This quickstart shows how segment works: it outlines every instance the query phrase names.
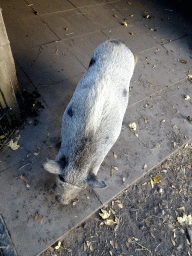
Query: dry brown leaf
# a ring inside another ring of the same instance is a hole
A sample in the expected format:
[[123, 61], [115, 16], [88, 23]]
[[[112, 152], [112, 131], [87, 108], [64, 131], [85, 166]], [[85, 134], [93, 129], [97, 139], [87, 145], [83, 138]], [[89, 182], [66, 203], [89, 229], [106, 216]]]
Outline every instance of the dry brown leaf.
[[143, 169], [146, 169], [147, 168], [147, 164], [144, 164]]
[[173, 238], [171, 236], [171, 241], [174, 247], [176, 244]]
[[35, 221], [39, 221], [40, 219], [40, 215], [37, 213], [35, 216], [34, 222]]
[[116, 222], [111, 219], [108, 219], [104, 221], [104, 224], [107, 225], [111, 225], [118, 224]]
[[152, 179], [150, 179], [151, 187], [153, 188], [154, 187], [154, 183]]
[[136, 130], [136, 126], [137, 126], [135, 122], [131, 122], [133, 123], [129, 123], [129, 125], [128, 125], [130, 129], [134, 130], [135, 132]]
[[183, 214], [183, 217], [177, 217], [178, 222], [182, 225], [192, 225], [192, 215], [189, 215]]
[[186, 60], [181, 60], [179, 61], [183, 64], [187, 64], [189, 62]]
[[23, 175], [19, 175], [20, 178], [25, 181], [26, 187], [30, 187], [30, 186], [27, 181], [25, 177]]
[[122, 22], [122, 25], [126, 27], [127, 27], [127, 22]]
[[54, 249], [57, 250], [61, 247], [61, 242], [59, 241], [57, 245], [57, 247], [56, 245]]
[[45, 216], [43, 216], [40, 222], [41, 222], [41, 225], [43, 223]]
[[86, 240], [87, 246], [90, 250], [90, 251], [94, 251], [93, 250], [92, 242], [87, 241]]
[[113, 152], [113, 156], [116, 160], [117, 158], [117, 156], [115, 152]]
[[121, 210], [122, 207], [123, 209], [123, 204], [119, 201], [121, 200], [119, 200], [115, 201], [115, 202]]
[[192, 82], [192, 75], [190, 73], [188, 76], [189, 81]]
[[186, 95], [184, 96], [185, 100], [190, 100], [191, 99], [189, 95]]
[[6, 145], [9, 147], [13, 150], [16, 150], [21, 146], [17, 144], [19, 142], [17, 141], [13, 142], [13, 140], [9, 140], [11, 141]]
[[118, 171], [118, 167], [112, 166], [112, 168], [116, 170], [117, 171]]
[[111, 214], [106, 211], [107, 210], [101, 209], [101, 212], [103, 212], [98, 214], [103, 218], [101, 219], [105, 219], [109, 218], [110, 215]]
[[153, 181], [159, 183], [161, 182], [161, 180], [159, 176], [155, 176], [154, 178], [153, 176]]
[[80, 201], [77, 199], [72, 203], [73, 205], [74, 206]]

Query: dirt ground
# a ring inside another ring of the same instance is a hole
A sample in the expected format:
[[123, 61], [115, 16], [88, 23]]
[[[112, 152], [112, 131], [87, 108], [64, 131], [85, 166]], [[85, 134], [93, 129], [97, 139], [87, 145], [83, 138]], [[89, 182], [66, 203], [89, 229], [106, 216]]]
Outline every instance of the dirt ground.
[[121, 194], [110, 202], [103, 208], [95, 213], [88, 219], [70, 232], [66, 234], [63, 240], [56, 243], [40, 256], [56, 256], [60, 255], [79, 256], [86, 256], [90, 255], [99, 256], [127, 255], [132, 256], [155, 255], [162, 256], [188, 256], [192, 255], [192, 168], [192, 142], [185, 145], [181, 150], [174, 154], [143, 177], [138, 182], [127, 189]]

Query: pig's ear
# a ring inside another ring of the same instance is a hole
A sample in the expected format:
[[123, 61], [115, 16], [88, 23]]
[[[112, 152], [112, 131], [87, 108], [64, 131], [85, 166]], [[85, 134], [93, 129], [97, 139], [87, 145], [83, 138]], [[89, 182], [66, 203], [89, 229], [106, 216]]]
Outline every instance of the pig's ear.
[[43, 165], [44, 169], [51, 173], [56, 174], [60, 174], [61, 172], [61, 168], [59, 162], [52, 160], [47, 159], [45, 163]]
[[107, 186], [104, 181], [103, 181], [99, 179], [97, 179], [97, 176], [95, 174], [91, 173], [90, 172], [86, 180], [86, 183], [93, 188], [105, 188]]

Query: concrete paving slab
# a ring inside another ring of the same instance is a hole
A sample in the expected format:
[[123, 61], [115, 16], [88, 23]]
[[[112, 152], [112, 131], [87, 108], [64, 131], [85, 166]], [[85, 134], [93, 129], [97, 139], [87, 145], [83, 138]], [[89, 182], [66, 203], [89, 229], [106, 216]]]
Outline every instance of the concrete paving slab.
[[93, 53], [97, 46], [108, 39], [108, 37], [104, 35], [101, 31], [97, 31], [87, 35], [79, 36], [65, 41], [65, 43], [67, 47], [72, 54], [76, 56], [76, 57], [82, 64], [87, 69], [89, 65], [91, 57]]
[[[177, 114], [177, 118], [174, 117], [174, 123], [175, 125], [173, 126], [174, 130], [179, 130], [188, 140], [191, 136], [192, 128], [192, 124], [187, 118], [188, 116], [192, 116], [192, 110], [191, 112], [192, 103], [192, 97], [191, 82], [187, 79], [184, 80], [170, 87], [168, 91], [163, 91], [161, 94], [162, 98], [167, 101], [170, 106], [175, 110]], [[191, 98], [190, 100], [185, 100], [185, 95], [189, 95]], [[179, 145], [175, 140], [176, 144], [176, 147], [180, 146]]]
[[[77, 85], [81, 78], [82, 78], [83, 74], [81, 74], [74, 77], [67, 79], [63, 80], [62, 82], [56, 83], [52, 85], [48, 85], [39, 87], [39, 92], [43, 98], [44, 102], [49, 106], [50, 110], [54, 110], [54, 115], [57, 119], [58, 120], [57, 125], [59, 130], [61, 127], [61, 122], [63, 113], [69, 102]], [[58, 100], [53, 100], [56, 99]]]
[[[159, 46], [153, 48], [142, 52], [138, 54], [138, 60], [131, 83], [130, 88], [130, 99], [129, 104], [130, 106], [143, 99], [157, 92], [162, 90], [171, 85], [185, 78], [187, 73], [191, 66], [191, 63], [188, 56], [182, 54], [172, 50], [169, 50], [159, 45]], [[184, 64], [179, 61], [186, 59], [189, 63]]]
[[155, 40], [146, 33], [143, 34], [141, 29], [137, 26], [135, 25], [130, 25], [126, 27], [122, 26], [120, 26], [108, 29], [105, 29], [101, 31], [109, 38], [117, 38], [126, 43], [130, 49], [131, 49], [134, 54], [145, 50], [148, 49], [152, 48], [156, 46], [156, 44]]
[[32, 82], [37, 88], [43, 85], [51, 85], [62, 81], [68, 78], [75, 76], [80, 73], [85, 72], [85, 68], [81, 64], [76, 58], [75, 56], [70, 53], [66, 46], [64, 41], [60, 42], [56, 42], [41, 46], [28, 49], [25, 49], [25, 51], [18, 51], [15, 57], [19, 64]]
[[41, 15], [41, 18], [51, 29], [60, 39], [67, 39], [76, 36], [92, 32], [98, 30], [96, 26], [87, 19], [81, 12], [76, 9], [74, 10], [54, 13], [43, 15]]
[[[11, 230], [11, 238], [16, 248], [18, 255], [27, 256], [31, 256], [36, 255], [49, 246], [65, 233], [83, 220], [99, 207], [102, 205], [93, 192], [90, 190], [83, 191], [80, 197], [80, 202], [75, 205], [67, 206], [62, 206], [56, 203], [54, 196], [49, 187], [53, 182], [52, 177], [43, 170], [41, 164], [45, 157], [43, 151], [41, 151], [42, 155], [38, 155], [35, 159], [26, 166], [20, 169], [13, 167], [1, 174], [0, 187], [1, 185], [1, 199], [0, 210], [10, 233]], [[27, 182], [25, 185], [25, 181], [21, 177], [25, 177]], [[29, 187], [25, 186], [28, 184]]]
[[14, 22], [11, 20], [5, 22], [6, 27], [8, 36], [11, 43], [11, 47], [14, 55], [16, 54], [18, 50], [23, 51], [23, 49], [30, 48], [39, 45], [49, 43], [58, 40], [60, 40], [40, 18], [41, 17], [33, 15], [35, 17], [31, 17], [17, 20], [17, 22]]
[[104, 4], [102, 5], [97, 5], [95, 6], [78, 8], [81, 12], [84, 15], [99, 29], [104, 29], [112, 27], [121, 26], [123, 25], [121, 24], [124, 20], [124, 15], [123, 15], [116, 10], [111, 4]]
[[80, 0], [82, 1], [74, 0], [70, 0], [70, 1], [76, 8], [83, 7], [91, 6], [96, 5], [108, 3], [115, 2], [117, 1], [103, 0]]
[[56, 4], [52, 4], [54, 3], [50, 0], [45, 1], [43, 0], [37, 0], [39, 1], [34, 0], [30, 0], [30, 5], [34, 10], [38, 12], [39, 15], [44, 14], [52, 13], [57, 12], [70, 10], [75, 9], [75, 7], [70, 1], [64, 0], [58, 0]]
[[1, 1], [0, 4], [1, 9], [2, 7], [2, 12], [5, 23], [12, 21], [14, 24], [15, 20], [19, 20], [19, 19], [32, 17], [35, 15], [33, 11], [28, 5], [25, 0], [16, 1], [14, 0], [10, 0], [8, 1]]
[[133, 25], [133, 24], [137, 25], [145, 31], [145, 33], [155, 39], [157, 43], [164, 44], [170, 41], [170, 40], [174, 40], [182, 37], [190, 33], [191, 29], [191, 25], [186, 23], [184, 20], [183, 14], [177, 10], [172, 4], [165, 1], [149, 1], [147, 4], [146, 1], [140, 1], [132, 2], [124, 1], [120, 1], [113, 4], [114, 8], [124, 15], [127, 20], [128, 25]]

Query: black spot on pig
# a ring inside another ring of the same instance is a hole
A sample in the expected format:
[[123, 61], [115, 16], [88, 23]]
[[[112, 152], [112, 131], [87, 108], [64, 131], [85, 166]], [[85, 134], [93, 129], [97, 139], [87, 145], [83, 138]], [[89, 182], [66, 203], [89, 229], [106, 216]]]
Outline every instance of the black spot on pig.
[[89, 67], [93, 66], [95, 63], [97, 61], [93, 58], [91, 58], [91, 60], [89, 64]]
[[63, 182], [65, 182], [64, 176], [62, 175], [58, 175], [59, 179]]
[[110, 42], [115, 44], [120, 45], [121, 43], [121, 41], [116, 39], [112, 39], [111, 41], [110, 39]]
[[123, 96], [126, 97], [127, 97], [128, 93], [126, 89], [124, 89], [123, 92]]
[[67, 112], [67, 114], [71, 117], [72, 117], [74, 113], [73, 112], [72, 107], [70, 107]]
[[60, 166], [63, 170], [68, 164], [68, 162], [66, 156], [62, 156], [59, 161]]

